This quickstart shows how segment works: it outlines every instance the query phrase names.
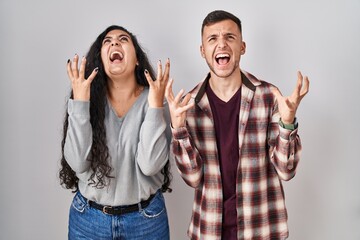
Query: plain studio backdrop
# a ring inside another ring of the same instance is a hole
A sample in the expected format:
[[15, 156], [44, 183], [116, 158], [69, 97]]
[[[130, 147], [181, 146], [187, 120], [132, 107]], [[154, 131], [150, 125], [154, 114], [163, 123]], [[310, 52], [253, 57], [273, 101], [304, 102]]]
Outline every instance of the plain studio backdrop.
[[[220, 9], [230, 11], [241, 19], [243, 26], [243, 37], [247, 44], [247, 50], [241, 61], [241, 68], [250, 72], [259, 78], [273, 83], [279, 87], [284, 94], [289, 95], [296, 84], [296, 71], [300, 70], [310, 78], [310, 92], [303, 100], [298, 110], [299, 132], [303, 145], [302, 158], [295, 178], [284, 184], [289, 220], [290, 240], [360, 240], [360, 234], [360, 126], [360, 46], [360, 0], [333, 0], [305, 1], [285, 0], [263, 1], [240, 0], [228, 1], [167, 1], [163, 0], [145, 1], [120, 1], [68, 0], [54, 1], [36, 0], [32, 1], [2, 0], [0, 4], [0, 122], [0, 167], [0, 239], [9, 240], [35, 239], [40, 240], [62, 240], [67, 238], [68, 210], [73, 196], [71, 192], [62, 188], [57, 177], [60, 157], [60, 146], [66, 98], [71, 87], [66, 72], [66, 61], [76, 53], [80, 56], [85, 55], [93, 41], [107, 26], [115, 24], [124, 26], [135, 34], [148, 54], [153, 65], [160, 59], [164, 61], [169, 57], [171, 61], [171, 77], [175, 79], [174, 88], [176, 93], [182, 88], [188, 91], [204, 78], [209, 70], [199, 51], [201, 22], [211, 10]], [[186, 239], [186, 231], [190, 221], [193, 196], [193, 190], [185, 184], [173, 165], [173, 193], [165, 194], [169, 217], [172, 239], [179, 240]]]

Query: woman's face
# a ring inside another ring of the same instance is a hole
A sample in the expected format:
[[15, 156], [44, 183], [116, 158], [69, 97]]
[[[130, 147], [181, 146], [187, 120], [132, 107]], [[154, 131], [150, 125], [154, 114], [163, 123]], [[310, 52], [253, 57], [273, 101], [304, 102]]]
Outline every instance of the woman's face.
[[101, 57], [104, 67], [106, 73], [109, 78], [122, 77], [127, 77], [135, 74], [135, 69], [137, 62], [136, 54], [134, 46], [130, 36], [126, 31], [118, 30], [113, 30], [107, 33], [102, 43], [101, 52]]

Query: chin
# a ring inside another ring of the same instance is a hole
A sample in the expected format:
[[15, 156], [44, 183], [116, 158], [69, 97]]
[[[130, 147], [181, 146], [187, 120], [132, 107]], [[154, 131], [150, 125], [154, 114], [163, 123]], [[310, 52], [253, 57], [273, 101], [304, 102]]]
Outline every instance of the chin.
[[235, 71], [224, 70], [226, 71], [222, 70], [215, 70], [214, 73], [217, 77], [225, 78], [231, 76], [234, 72]]

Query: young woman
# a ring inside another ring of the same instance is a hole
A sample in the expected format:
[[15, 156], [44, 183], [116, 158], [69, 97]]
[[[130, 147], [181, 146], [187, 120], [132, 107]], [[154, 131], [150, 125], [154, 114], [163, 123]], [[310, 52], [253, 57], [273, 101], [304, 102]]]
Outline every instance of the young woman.
[[169, 147], [171, 135], [168, 108], [164, 100], [165, 88], [169, 77], [170, 63], [168, 59], [163, 72], [161, 61], [158, 62], [156, 79], [152, 68], [145, 53], [132, 33], [120, 26], [110, 26], [100, 34], [92, 45], [87, 55], [80, 60], [77, 55], [67, 63], [67, 72], [72, 85], [71, 97], [68, 101], [66, 117], [64, 123], [64, 134], [62, 142], [62, 154], [60, 176], [61, 184], [76, 192], [70, 210], [68, 239], [169, 239], [169, 229], [166, 208], [162, 192], [171, 191], [169, 187], [171, 177], [169, 169]]

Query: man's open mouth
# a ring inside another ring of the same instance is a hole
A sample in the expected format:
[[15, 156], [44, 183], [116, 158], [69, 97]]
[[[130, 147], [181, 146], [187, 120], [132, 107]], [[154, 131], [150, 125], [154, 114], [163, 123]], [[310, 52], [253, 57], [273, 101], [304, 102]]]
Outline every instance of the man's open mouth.
[[221, 54], [217, 54], [215, 57], [216, 62], [220, 65], [224, 65], [228, 63], [230, 59], [230, 55], [229, 54], [219, 53]]

